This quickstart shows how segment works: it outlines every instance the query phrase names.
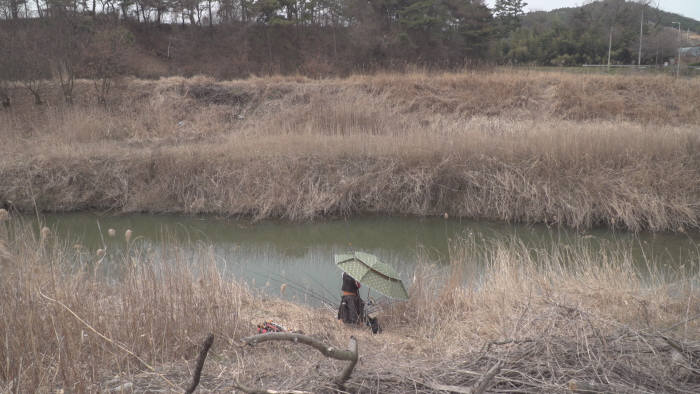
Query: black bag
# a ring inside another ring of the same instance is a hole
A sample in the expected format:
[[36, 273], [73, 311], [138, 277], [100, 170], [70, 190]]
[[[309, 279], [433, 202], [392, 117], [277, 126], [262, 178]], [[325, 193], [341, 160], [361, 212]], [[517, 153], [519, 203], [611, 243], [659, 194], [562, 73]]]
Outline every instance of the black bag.
[[366, 325], [371, 328], [373, 334], [377, 334], [382, 332], [382, 330], [376, 317], [373, 317], [367, 316]]

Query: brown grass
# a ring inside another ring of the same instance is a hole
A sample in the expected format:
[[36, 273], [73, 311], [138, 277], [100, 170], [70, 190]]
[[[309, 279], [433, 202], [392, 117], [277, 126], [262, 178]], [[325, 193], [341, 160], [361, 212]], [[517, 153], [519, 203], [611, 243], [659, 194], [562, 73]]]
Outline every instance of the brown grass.
[[244, 81], [216, 82], [205, 77], [123, 81], [108, 110], [89, 104], [91, 86], [86, 81], [78, 86], [83, 102], [69, 109], [61, 106], [31, 107], [29, 97], [18, 97], [14, 110], [0, 113], [0, 131], [5, 136], [0, 163], [0, 203], [24, 210], [68, 211], [90, 209], [130, 212], [139, 211], [243, 215], [258, 219], [276, 217], [297, 220], [368, 213], [432, 215], [448, 212], [451, 216], [560, 224], [573, 227], [610, 226], [635, 230], [686, 230], [700, 226], [700, 111], [696, 111], [700, 82], [662, 77], [605, 76], [528, 72], [451, 74], [386, 74], [317, 81], [304, 78], [254, 78]]
[[[107, 254], [118, 259], [119, 275], [108, 278], [100, 275], [100, 258], [92, 251], [72, 249], [49, 233], [37, 239], [29, 227], [16, 221], [0, 224], [7, 251], [0, 255], [0, 360], [0, 391], [48, 391], [59, 389], [75, 392], [95, 392], [129, 382], [135, 391], [171, 388], [158, 373], [177, 386], [186, 388], [199, 344], [210, 331], [217, 337], [202, 378], [202, 391], [229, 392], [234, 379], [267, 388], [335, 391], [331, 381], [344, 364], [326, 361], [317, 352], [290, 344], [239, 347], [237, 339], [254, 333], [256, 323], [271, 319], [334, 345], [344, 347], [350, 334], [359, 339], [361, 359], [348, 386], [351, 390], [377, 392], [434, 391], [435, 383], [468, 386], [499, 359], [506, 364], [495, 380], [498, 389], [529, 392], [562, 391], [570, 378], [602, 384], [616, 392], [695, 392], [700, 386], [696, 356], [700, 353], [700, 298], [697, 265], [670, 277], [652, 269], [652, 276], [644, 278], [635, 273], [626, 250], [613, 250], [602, 254], [583, 244], [571, 248], [555, 247], [548, 250], [530, 250], [511, 240], [478, 247], [468, 239], [453, 242], [451, 273], [441, 274], [427, 260], [416, 272], [408, 301], [384, 310], [380, 316], [385, 332], [373, 337], [368, 331], [337, 325], [335, 311], [317, 310], [256, 294], [218, 272], [215, 261], [222, 258], [204, 246], [193, 254], [179, 245], [164, 243], [161, 255], [150, 252], [138, 240], [138, 229], [127, 250], [107, 249]], [[485, 261], [486, 269], [477, 287], [463, 285], [478, 261]], [[114, 343], [99, 337], [64, 308], [45, 297], [59, 301]], [[130, 350], [155, 369], [155, 373], [114, 344]], [[663, 337], [681, 346], [680, 356]]]

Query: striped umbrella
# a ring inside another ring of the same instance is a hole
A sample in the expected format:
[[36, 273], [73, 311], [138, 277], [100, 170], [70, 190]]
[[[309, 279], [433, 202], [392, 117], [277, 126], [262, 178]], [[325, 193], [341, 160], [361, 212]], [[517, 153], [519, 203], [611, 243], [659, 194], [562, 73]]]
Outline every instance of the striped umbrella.
[[408, 294], [397, 272], [389, 265], [382, 262], [374, 255], [362, 252], [357, 252], [350, 254], [339, 254], [335, 255], [335, 264], [342, 270], [347, 273], [360, 283], [369, 287], [388, 297], [396, 299], [404, 300], [408, 299]]

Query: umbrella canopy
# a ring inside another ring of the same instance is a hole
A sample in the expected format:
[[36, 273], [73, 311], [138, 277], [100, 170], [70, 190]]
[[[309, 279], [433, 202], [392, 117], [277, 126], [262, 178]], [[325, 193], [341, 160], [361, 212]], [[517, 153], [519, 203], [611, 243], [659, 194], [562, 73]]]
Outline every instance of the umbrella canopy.
[[341, 254], [335, 255], [335, 264], [342, 270], [361, 283], [391, 298], [404, 300], [408, 299], [408, 294], [397, 272], [389, 265], [380, 261], [376, 256], [362, 252], [356, 252], [352, 254]]

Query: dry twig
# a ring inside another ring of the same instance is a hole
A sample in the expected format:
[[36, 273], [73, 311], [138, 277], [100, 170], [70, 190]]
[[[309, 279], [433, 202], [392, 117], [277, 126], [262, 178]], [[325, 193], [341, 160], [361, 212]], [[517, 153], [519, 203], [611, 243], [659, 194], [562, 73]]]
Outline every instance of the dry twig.
[[182, 388], [176, 385], [160, 373], [157, 372], [156, 369], [129, 349], [108, 337], [98, 331], [91, 325], [83, 319], [62, 302], [46, 295], [39, 291], [40, 296], [59, 305], [76, 318], [76, 319], [99, 337], [136, 359], [149, 370], [168, 384], [172, 388], [179, 392], [183, 392]]

